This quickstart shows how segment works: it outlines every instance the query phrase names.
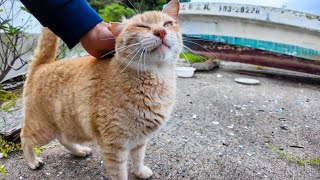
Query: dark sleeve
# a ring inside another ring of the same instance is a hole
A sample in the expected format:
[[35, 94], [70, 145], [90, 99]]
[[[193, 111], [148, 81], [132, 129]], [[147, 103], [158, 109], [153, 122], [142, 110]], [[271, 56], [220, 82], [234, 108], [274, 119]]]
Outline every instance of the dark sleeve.
[[20, 0], [26, 7], [40, 22], [43, 26], [47, 27], [51, 30], [65, 42], [68, 46], [70, 48], [74, 47], [84, 35], [96, 25], [102, 21], [101, 17], [94, 11], [85, 0]]

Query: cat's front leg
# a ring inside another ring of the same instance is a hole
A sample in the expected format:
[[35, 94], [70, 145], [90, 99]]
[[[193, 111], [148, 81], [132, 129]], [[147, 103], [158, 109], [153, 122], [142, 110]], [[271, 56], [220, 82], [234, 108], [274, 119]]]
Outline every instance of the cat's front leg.
[[126, 148], [118, 145], [114, 145], [110, 144], [108, 145], [104, 145], [101, 149], [102, 155], [104, 162], [104, 164], [111, 179], [114, 180], [127, 180], [128, 178], [127, 162], [128, 158], [129, 150]]
[[145, 154], [146, 144], [142, 144], [144, 145], [139, 145], [131, 150], [130, 153], [131, 158], [133, 163], [134, 172], [137, 177], [144, 179], [146, 179], [152, 176], [153, 174], [152, 170], [148, 167], [144, 165], [144, 158]]

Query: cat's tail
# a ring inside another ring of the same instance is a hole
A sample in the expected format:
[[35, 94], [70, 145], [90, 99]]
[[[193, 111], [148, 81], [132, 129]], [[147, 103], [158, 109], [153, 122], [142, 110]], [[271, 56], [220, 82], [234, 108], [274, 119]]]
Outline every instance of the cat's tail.
[[31, 71], [41, 65], [44, 64], [52, 62], [54, 62], [56, 57], [56, 53], [58, 48], [59, 43], [59, 39], [52, 31], [45, 27], [44, 27], [40, 36], [32, 61], [30, 68]]

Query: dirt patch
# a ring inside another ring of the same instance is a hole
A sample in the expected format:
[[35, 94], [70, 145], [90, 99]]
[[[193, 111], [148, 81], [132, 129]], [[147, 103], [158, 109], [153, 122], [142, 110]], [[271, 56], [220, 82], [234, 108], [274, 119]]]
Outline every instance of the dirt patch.
[[[271, 146], [285, 153], [304, 158], [320, 157], [320, 91], [320, 80], [316, 78], [309, 78], [297, 76], [277, 76], [268, 74], [253, 77], [259, 80], [262, 84], [255, 86], [249, 86], [236, 83], [234, 79], [238, 77], [246, 77], [253, 78], [249, 75], [239, 74], [232, 70], [220, 69], [210, 72], [196, 73], [194, 78], [178, 79], [177, 104], [171, 119], [163, 129], [152, 139], [147, 148], [146, 163], [154, 172], [152, 179], [320, 179], [320, 170], [316, 167], [305, 163], [301, 165], [284, 159], [280, 159], [277, 153]], [[22, 152], [15, 152], [5, 159], [0, 160], [7, 170], [7, 178], [13, 179], [109, 179], [102, 165], [99, 149], [93, 145], [93, 154], [85, 159], [77, 158], [71, 155], [61, 145], [41, 152], [41, 156], [45, 162], [44, 166], [39, 170], [33, 171], [29, 169], [22, 158]], [[129, 179], [135, 179], [131, 172]], [[130, 166], [128, 171], [133, 172]]]

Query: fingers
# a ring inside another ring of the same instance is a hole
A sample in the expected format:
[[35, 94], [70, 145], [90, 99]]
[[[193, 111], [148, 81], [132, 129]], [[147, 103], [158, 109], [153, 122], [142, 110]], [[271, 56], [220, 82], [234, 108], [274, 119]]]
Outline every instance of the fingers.
[[115, 49], [115, 36], [110, 32], [108, 28], [110, 25], [104, 22], [102, 22], [98, 24], [85, 35], [80, 41], [84, 49], [91, 55], [97, 58], [102, 57], [100, 56]]
[[111, 22], [108, 28], [109, 28], [109, 29], [112, 33], [113, 35], [117, 37], [121, 32], [123, 30], [124, 26], [122, 23], [116, 22]]

